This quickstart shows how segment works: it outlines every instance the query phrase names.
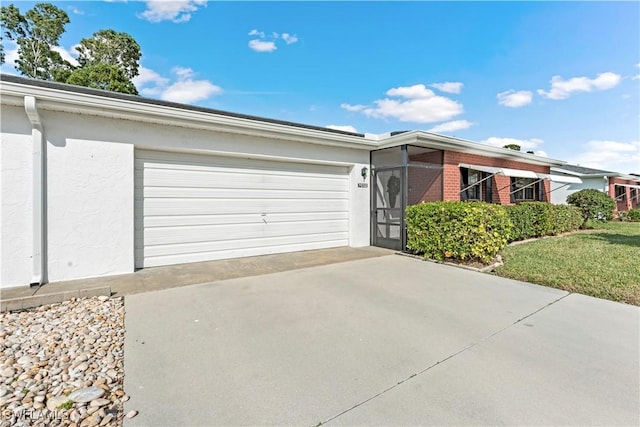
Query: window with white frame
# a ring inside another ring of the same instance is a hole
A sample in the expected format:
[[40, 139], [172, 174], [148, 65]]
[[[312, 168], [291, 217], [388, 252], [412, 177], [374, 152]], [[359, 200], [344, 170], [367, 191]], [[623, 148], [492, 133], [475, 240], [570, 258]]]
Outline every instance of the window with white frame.
[[615, 197], [616, 201], [626, 201], [626, 197], [627, 193], [626, 191], [626, 187], [618, 185], [616, 185], [615, 188]]

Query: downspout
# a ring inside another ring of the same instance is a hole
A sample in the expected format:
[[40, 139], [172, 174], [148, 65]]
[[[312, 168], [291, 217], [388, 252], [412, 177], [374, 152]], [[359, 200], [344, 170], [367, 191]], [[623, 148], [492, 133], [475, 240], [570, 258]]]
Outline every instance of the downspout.
[[24, 100], [25, 110], [32, 127], [32, 189], [33, 235], [32, 274], [31, 285], [41, 285], [45, 282], [44, 271], [45, 252], [44, 237], [45, 212], [44, 207], [44, 143], [42, 122], [38, 113], [36, 106], [36, 99], [32, 96], [25, 96]]

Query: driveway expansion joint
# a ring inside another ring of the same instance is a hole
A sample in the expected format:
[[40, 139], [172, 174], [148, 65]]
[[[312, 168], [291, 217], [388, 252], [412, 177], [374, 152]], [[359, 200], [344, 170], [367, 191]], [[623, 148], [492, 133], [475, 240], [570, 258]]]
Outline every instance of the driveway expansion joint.
[[461, 349], [438, 361], [418, 372], [411, 375], [376, 394], [329, 418], [314, 425], [314, 427], [319, 427], [334, 420], [347, 413], [377, 398], [416, 377], [449, 360], [472, 348], [477, 346], [487, 341], [497, 335], [518, 324], [536, 314], [544, 310], [571, 295], [573, 293], [566, 293], [566, 294], [554, 300], [547, 304], [515, 321], [501, 329]]

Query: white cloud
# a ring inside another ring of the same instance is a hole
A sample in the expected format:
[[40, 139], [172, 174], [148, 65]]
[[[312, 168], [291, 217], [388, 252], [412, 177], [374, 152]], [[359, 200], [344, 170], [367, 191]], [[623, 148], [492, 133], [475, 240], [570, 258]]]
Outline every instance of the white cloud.
[[248, 44], [249, 48], [257, 52], [267, 52], [269, 53], [277, 50], [276, 41], [281, 39], [287, 45], [293, 44], [299, 41], [297, 35], [284, 32], [285, 33], [272, 32], [269, 36], [263, 31], [256, 29], [252, 29], [247, 35], [259, 38], [250, 40]]
[[265, 37], [265, 33], [261, 31], [256, 30], [258, 29], [253, 29], [247, 34], [250, 36], [257, 36], [261, 38], [263, 38]]
[[72, 6], [68, 6], [67, 8], [74, 14], [79, 15], [84, 15], [84, 11], [81, 10], [76, 7]]
[[270, 53], [278, 49], [275, 45], [275, 42], [271, 41], [267, 41], [256, 39], [249, 41], [248, 46], [253, 50], [257, 52], [266, 52]]
[[534, 154], [543, 157], [548, 157], [548, 155], [545, 151], [541, 150], [536, 150], [535, 149]]
[[150, 96], [157, 97], [163, 100], [184, 103], [188, 104], [207, 99], [222, 92], [221, 88], [207, 80], [196, 80], [194, 71], [192, 69], [183, 67], [174, 67], [171, 72], [176, 76], [173, 81], [148, 68], [140, 67], [140, 74], [133, 81], [140, 93], [146, 96]]
[[544, 141], [540, 139], [536, 138], [526, 139], [522, 139], [498, 137], [491, 137], [479, 142], [491, 146], [503, 148], [505, 145], [514, 144], [521, 146], [521, 151], [525, 152], [533, 149], [544, 143]]
[[[142, 94], [149, 96], [155, 96], [161, 93], [161, 89], [169, 84], [169, 79], [164, 77], [152, 70], [141, 66], [139, 69], [139, 74], [135, 77], [132, 80], [134, 84]], [[151, 85], [151, 87], [147, 86]]]
[[350, 112], [358, 112], [362, 111], [367, 108], [365, 105], [357, 104], [359, 105], [353, 105], [346, 103], [342, 103], [340, 107]]
[[172, 0], [168, 1], [164, 0], [150, 0], [146, 2], [147, 10], [138, 15], [141, 18], [155, 23], [168, 20], [177, 23], [186, 22], [191, 19], [192, 12], [197, 11], [199, 7], [206, 6], [208, 0]]
[[11, 74], [17, 74], [16, 65], [16, 61], [19, 57], [18, 52], [18, 46], [14, 41], [3, 39], [5, 58], [5, 63], [1, 66], [0, 70], [4, 73]]
[[474, 124], [466, 120], [457, 120], [455, 121], [451, 121], [439, 124], [435, 126], [428, 130], [428, 132], [438, 133], [443, 132], [453, 132], [459, 130], [467, 129]]
[[509, 90], [497, 94], [498, 102], [501, 106], [502, 105], [515, 108], [524, 106], [531, 103], [533, 94], [529, 91], [521, 91]]
[[74, 66], [78, 66], [79, 64], [76, 58], [78, 56], [78, 52], [75, 50], [75, 46], [70, 49], [71, 50], [66, 50], [65, 48], [58, 46], [56, 46], [52, 48], [52, 50], [57, 52], [61, 55], [62, 59], [66, 60]]
[[463, 83], [459, 82], [445, 82], [441, 83], [436, 83], [429, 85], [443, 92], [458, 94], [462, 91]]
[[343, 131], [355, 133], [359, 133], [357, 131], [353, 126], [349, 125], [327, 125], [326, 127], [330, 129], [338, 130]]
[[621, 80], [621, 76], [615, 73], [608, 72], [598, 74], [595, 78], [591, 79], [587, 77], [575, 77], [565, 80], [560, 76], [557, 75], [552, 77], [550, 90], [546, 91], [541, 89], [537, 90], [537, 93], [546, 98], [557, 100], [566, 99], [575, 92], [591, 92], [595, 90], [605, 90], [610, 89], [618, 85]]
[[296, 35], [292, 35], [288, 33], [282, 33], [282, 38], [285, 42], [287, 45], [295, 43], [299, 40], [298, 39]]
[[584, 166], [589, 167], [623, 173], [640, 173], [640, 141], [624, 142], [605, 140], [593, 140], [585, 143], [580, 153], [570, 159], [570, 162]]
[[[636, 80], [640, 79], [640, 74], [635, 75], [633, 78], [632, 76], [632, 80]], [[639, 68], [640, 68], [640, 63], [636, 64], [636, 67]]]
[[373, 102], [374, 106], [342, 104], [341, 107], [349, 111], [357, 111], [373, 118], [393, 118], [403, 122], [429, 123], [433, 122], [446, 121], [464, 112], [463, 105], [449, 98], [436, 95], [422, 83], [417, 85], [389, 89], [386, 94], [389, 98], [379, 99]]

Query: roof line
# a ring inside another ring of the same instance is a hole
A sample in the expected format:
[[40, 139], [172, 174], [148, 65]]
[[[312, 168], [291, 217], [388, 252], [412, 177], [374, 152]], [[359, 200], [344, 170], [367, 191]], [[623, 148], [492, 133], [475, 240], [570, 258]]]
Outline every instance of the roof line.
[[103, 97], [143, 103], [153, 105], [176, 108], [186, 110], [213, 114], [268, 123], [313, 130], [321, 131], [334, 134], [360, 137], [364, 138], [364, 134], [340, 130], [288, 121], [226, 111], [192, 105], [149, 98], [141, 96], [79, 86], [69, 84], [29, 78], [0, 73], [0, 81], [4, 81], [32, 86]]

